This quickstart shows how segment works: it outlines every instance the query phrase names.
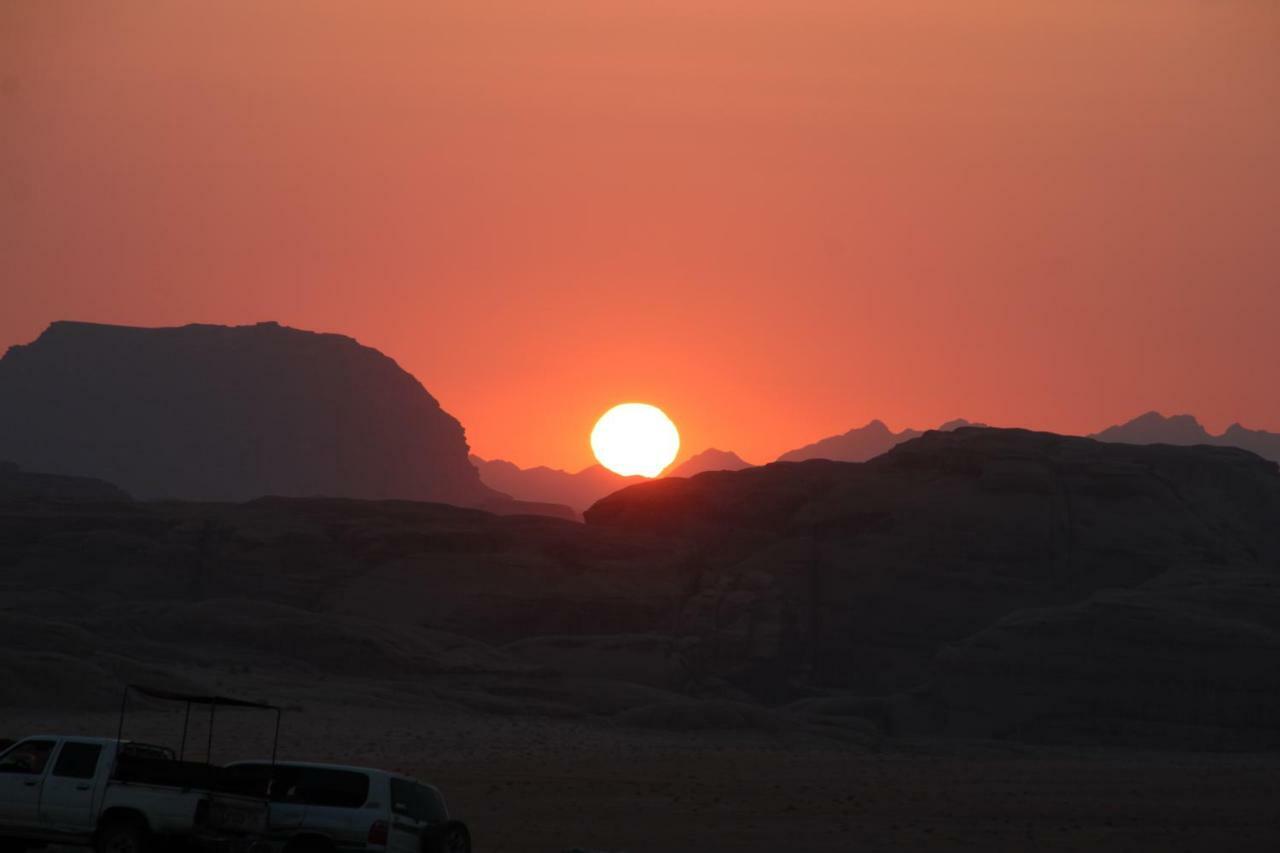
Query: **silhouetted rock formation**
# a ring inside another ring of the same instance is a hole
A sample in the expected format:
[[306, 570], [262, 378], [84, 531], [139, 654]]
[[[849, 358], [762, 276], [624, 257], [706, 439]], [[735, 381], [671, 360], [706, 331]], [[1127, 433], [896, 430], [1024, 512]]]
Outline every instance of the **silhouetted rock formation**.
[[139, 499], [163, 498], [241, 500], [267, 495], [318, 495], [429, 500], [471, 505], [502, 497], [483, 485], [468, 458], [463, 429], [415, 379], [386, 356], [345, 336], [300, 331], [272, 323], [235, 327], [204, 325], [150, 329], [58, 321], [31, 344], [12, 347], [0, 362], [0, 455], [30, 470], [97, 477], [116, 483]]
[[971, 429], [926, 434], [864, 464], [814, 460], [656, 480], [622, 489], [589, 509], [585, 526], [548, 518], [506, 517], [437, 504], [272, 498], [244, 504], [0, 502], [0, 559], [8, 611], [0, 623], [0, 677], [19, 691], [0, 691], [0, 704], [85, 701], [104, 708], [119, 697], [109, 686], [151, 667], [184, 673], [241, 668], [340, 682], [361, 698], [421, 690], [454, 706], [499, 712], [611, 716], [621, 724], [664, 727], [815, 727], [869, 739], [875, 732], [1087, 741], [1200, 748], [1280, 747], [1280, 678], [1274, 668], [1280, 625], [1280, 466], [1235, 448], [1124, 445], [1027, 431]]
[[623, 477], [597, 464], [573, 473], [544, 466], [523, 469], [506, 460], [488, 460], [472, 455], [470, 458], [485, 485], [523, 501], [542, 502], [569, 506], [578, 514], [603, 497], [628, 485], [645, 482], [647, 478], [637, 476]]
[[[797, 462], [812, 459], [825, 459], [834, 461], [863, 462], [883, 454], [903, 442], [919, 437], [923, 433], [913, 429], [906, 429], [896, 433], [892, 431], [880, 420], [874, 420], [863, 427], [852, 429], [844, 434], [830, 437], [783, 454], [778, 458], [778, 462]], [[949, 431], [966, 426], [983, 426], [961, 419], [954, 419], [941, 425], [938, 430]]]
[[798, 683], [868, 695], [902, 694], [869, 713], [891, 729], [999, 736], [1112, 738], [1189, 744], [1280, 743], [1280, 679], [1264, 671], [1274, 659], [1280, 617], [1280, 474], [1275, 464], [1235, 448], [1131, 446], [1018, 430], [961, 429], [953, 433], [931, 432], [863, 465], [812, 460], [640, 485], [613, 494], [586, 512], [587, 525], [681, 538], [691, 543], [692, 590], [682, 606], [675, 634], [696, 637], [709, 660], [704, 669], [758, 695], [784, 695]]
[[127, 493], [112, 484], [92, 478], [64, 476], [27, 472], [10, 462], [0, 462], [0, 501], [127, 501], [131, 499]]
[[664, 473], [664, 477], [690, 477], [708, 471], [735, 471], [745, 469], [753, 466], [731, 451], [724, 451], [712, 448], [692, 456], [668, 472]]
[[1231, 425], [1222, 435], [1213, 435], [1204, 428], [1195, 417], [1186, 414], [1166, 417], [1152, 410], [1121, 425], [1113, 426], [1090, 436], [1101, 441], [1135, 444], [1164, 444], [1185, 446], [1202, 445], [1229, 446], [1242, 448], [1274, 461], [1280, 461], [1280, 434], [1248, 429], [1237, 423]]

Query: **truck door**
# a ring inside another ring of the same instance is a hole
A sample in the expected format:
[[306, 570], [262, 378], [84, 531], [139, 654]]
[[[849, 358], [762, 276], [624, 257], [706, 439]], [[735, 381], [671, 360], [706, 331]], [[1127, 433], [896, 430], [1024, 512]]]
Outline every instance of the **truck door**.
[[22, 741], [0, 754], [0, 822], [17, 827], [40, 827], [39, 806], [42, 786], [50, 757], [58, 742], [53, 739], [36, 738]]
[[102, 744], [64, 740], [43, 785], [40, 806], [41, 824], [55, 830], [70, 833], [92, 832], [96, 825], [98, 796], [102, 787], [100, 782], [106, 777]]

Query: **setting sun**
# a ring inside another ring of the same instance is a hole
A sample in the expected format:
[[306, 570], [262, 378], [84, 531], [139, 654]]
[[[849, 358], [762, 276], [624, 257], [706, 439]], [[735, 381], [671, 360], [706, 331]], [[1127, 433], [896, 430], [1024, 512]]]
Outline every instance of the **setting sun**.
[[680, 444], [679, 434], [673, 422], [661, 409], [645, 403], [624, 403], [611, 408], [597, 422], [591, 434], [591, 445], [596, 458], [603, 466], [620, 475], [656, 477], [675, 460]]

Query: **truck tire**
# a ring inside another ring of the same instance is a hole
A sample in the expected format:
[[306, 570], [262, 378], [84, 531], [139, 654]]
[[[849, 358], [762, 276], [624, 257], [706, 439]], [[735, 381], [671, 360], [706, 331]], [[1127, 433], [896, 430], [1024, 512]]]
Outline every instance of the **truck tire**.
[[113, 819], [104, 824], [97, 834], [95, 845], [95, 853], [147, 853], [149, 842], [147, 827], [139, 821], [126, 819]]
[[333, 853], [334, 847], [332, 841], [318, 836], [303, 836], [291, 839], [284, 847], [284, 853]]
[[468, 827], [460, 821], [449, 821], [443, 824], [431, 827], [424, 831], [422, 838], [422, 853], [471, 853], [471, 839]]
[[33, 850], [42, 850], [47, 846], [45, 843], [36, 841], [26, 841], [21, 839], [7, 838], [0, 838], [0, 853], [26, 853]]

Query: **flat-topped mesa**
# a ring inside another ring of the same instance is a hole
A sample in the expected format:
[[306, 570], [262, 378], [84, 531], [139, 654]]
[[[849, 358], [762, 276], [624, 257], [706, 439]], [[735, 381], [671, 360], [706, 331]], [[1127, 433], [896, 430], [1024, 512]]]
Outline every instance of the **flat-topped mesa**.
[[26, 470], [102, 478], [143, 499], [245, 500], [265, 495], [411, 499], [475, 505], [501, 496], [483, 485], [470, 461], [463, 429], [414, 378], [389, 357], [346, 336], [310, 332], [268, 323], [246, 326], [189, 325], [175, 328], [141, 328], [77, 322], [55, 322], [33, 343], [12, 347], [0, 361], [0, 458], [10, 459]]

